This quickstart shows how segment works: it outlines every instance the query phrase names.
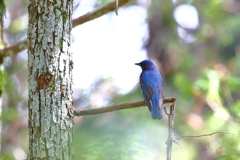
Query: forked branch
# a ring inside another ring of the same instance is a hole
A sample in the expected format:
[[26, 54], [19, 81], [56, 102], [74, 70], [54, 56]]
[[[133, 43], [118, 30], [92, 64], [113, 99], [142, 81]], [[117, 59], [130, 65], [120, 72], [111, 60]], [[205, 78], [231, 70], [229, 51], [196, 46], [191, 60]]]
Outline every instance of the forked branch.
[[214, 134], [221, 133], [225, 134], [229, 134], [234, 135], [234, 134], [228, 132], [222, 131], [215, 132], [208, 134], [198, 135], [194, 136], [188, 135], [187, 136], [175, 137], [173, 129], [174, 123], [175, 106], [174, 101], [170, 106], [169, 112], [168, 110], [167, 112], [167, 107], [164, 107], [164, 110], [166, 114], [168, 117], [168, 138], [166, 142], [167, 148], [167, 155], [166, 159], [169, 160], [171, 160], [172, 152], [172, 144], [173, 142], [177, 144], [179, 143], [176, 140], [184, 138], [197, 138], [201, 137], [210, 136]]
[[[117, 9], [122, 6], [133, 0], [117, 0], [115, 1], [110, 3], [103, 7], [92, 12], [90, 12], [77, 18], [72, 21], [73, 25], [73, 27], [95, 19], [100, 17], [110, 12], [115, 11], [117, 15], [118, 14]], [[21, 51], [25, 49], [27, 49], [27, 40], [23, 40], [13, 45], [0, 50], [0, 58], [2, 58], [16, 54]]]

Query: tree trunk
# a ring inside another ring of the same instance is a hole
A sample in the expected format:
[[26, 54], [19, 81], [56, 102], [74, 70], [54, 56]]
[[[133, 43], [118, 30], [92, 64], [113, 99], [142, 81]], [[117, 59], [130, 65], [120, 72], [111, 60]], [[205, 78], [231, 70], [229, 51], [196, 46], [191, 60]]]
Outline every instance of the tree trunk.
[[71, 34], [72, 25], [71, 18], [72, 20], [73, 0], [49, 0], [43, 1], [35, 0], [31, 0], [28, 9], [29, 14], [28, 39], [28, 66], [29, 74], [28, 78], [29, 88], [29, 98], [28, 102], [29, 116], [29, 151], [28, 160], [37, 159], [48, 159], [52, 160], [56, 159], [63, 160], [71, 160], [73, 156], [72, 144], [73, 132], [73, 122], [72, 87], [72, 69], [73, 67], [71, 47]]

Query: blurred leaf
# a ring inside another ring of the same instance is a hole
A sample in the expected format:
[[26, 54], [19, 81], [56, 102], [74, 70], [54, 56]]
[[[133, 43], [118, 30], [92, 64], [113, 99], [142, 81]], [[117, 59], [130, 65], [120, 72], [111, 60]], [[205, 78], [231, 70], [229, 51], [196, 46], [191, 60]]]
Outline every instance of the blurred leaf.
[[8, 110], [4, 109], [2, 115], [1, 114], [1, 119], [5, 121], [11, 121], [15, 120], [18, 116], [16, 115], [18, 115], [17, 111], [13, 108], [9, 108]]
[[212, 131], [217, 131], [221, 130], [221, 129], [226, 123], [226, 121], [222, 119], [215, 116], [211, 116], [207, 121], [207, 123], [209, 127], [209, 129], [210, 127]]
[[239, 91], [240, 85], [239, 77], [235, 77], [231, 76], [228, 78], [228, 83], [230, 87], [230, 89], [232, 92], [237, 91]]
[[195, 81], [195, 86], [205, 91], [207, 91], [209, 84], [209, 83], [208, 79], [204, 78], [200, 79], [197, 79], [196, 83]]
[[9, 27], [9, 31], [13, 32], [11, 33], [16, 33], [20, 32], [25, 29], [27, 28], [25, 27], [28, 27], [23, 25], [25, 20], [23, 17], [20, 17], [16, 19], [12, 21], [12, 22]]
[[174, 83], [176, 87], [177, 87], [181, 94], [181, 96], [186, 98], [192, 94], [192, 88], [191, 83], [188, 79], [187, 75], [186, 75], [182, 73], [178, 73], [174, 75]]
[[240, 100], [236, 101], [232, 106], [232, 110], [234, 111], [234, 113], [238, 115], [238, 120], [240, 120]]
[[0, 97], [1, 97], [3, 92], [4, 92], [5, 78], [4, 72], [1, 68], [0, 70]]

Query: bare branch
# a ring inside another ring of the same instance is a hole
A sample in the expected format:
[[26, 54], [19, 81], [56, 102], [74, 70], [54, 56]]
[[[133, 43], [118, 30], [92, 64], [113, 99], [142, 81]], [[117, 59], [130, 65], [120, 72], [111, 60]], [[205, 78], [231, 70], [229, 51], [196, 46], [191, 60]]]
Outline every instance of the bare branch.
[[[133, 108], [146, 106], [146, 105], [145, 101], [141, 101], [139, 102], [128, 103], [122, 104], [114, 105], [106, 107], [99, 108], [95, 109], [85, 109], [83, 110], [79, 109], [75, 109], [74, 111], [74, 115], [77, 116], [81, 116], [90, 115], [99, 114], [103, 113], [110, 112], [123, 109], [128, 109]], [[167, 103], [171, 103], [177, 100], [175, 99], [177, 98], [166, 98], [168, 99], [164, 99], [163, 103], [165, 104]]]
[[[116, 11], [117, 7], [118, 7], [122, 6], [131, 1], [132, 0], [117, 0], [114, 2], [112, 2], [105, 6], [95, 11], [91, 12], [79, 17], [79, 18], [73, 20], [73, 27], [78, 26], [76, 25], [82, 24], [89, 21], [97, 18], [105, 14], [115, 10], [117, 15], [117, 9]], [[117, 4], [119, 5], [116, 5]]]
[[[72, 22], [74, 27], [78, 25], [82, 24], [89, 21], [100, 17], [105, 14], [115, 10], [117, 14], [117, 10], [114, 9], [116, 9], [121, 6], [122, 6], [131, 1], [132, 0], [117, 0], [113, 2], [112, 2], [105, 6], [99, 9], [81, 16], [78, 18], [73, 20]], [[25, 49], [27, 49], [27, 40], [24, 40], [6, 48], [0, 50], [0, 59], [4, 57], [10, 56], [16, 54], [21, 51]]]
[[208, 134], [198, 135], [194, 136], [190, 135], [178, 137], [175, 137], [175, 139], [188, 138], [197, 138], [201, 137], [210, 136], [214, 134], [220, 133], [227, 134], [235, 135], [235, 134], [224, 131], [217, 131], [219, 132], [215, 132]]
[[19, 42], [11, 46], [5, 48], [1, 50], [0, 51], [0, 58], [1, 58], [13, 55], [25, 49], [27, 49], [27, 40], [26, 40]]
[[116, 6], [115, 12], [117, 16], [118, 14], [118, 0], [115, 0], [115, 8]]
[[164, 107], [165, 114], [168, 116], [168, 138], [166, 142], [167, 148], [167, 160], [171, 160], [172, 150], [172, 142], [176, 143], [177, 145], [178, 143], [175, 138], [173, 131], [174, 121], [175, 106], [174, 101], [170, 106], [169, 112], [168, 113], [166, 107]]

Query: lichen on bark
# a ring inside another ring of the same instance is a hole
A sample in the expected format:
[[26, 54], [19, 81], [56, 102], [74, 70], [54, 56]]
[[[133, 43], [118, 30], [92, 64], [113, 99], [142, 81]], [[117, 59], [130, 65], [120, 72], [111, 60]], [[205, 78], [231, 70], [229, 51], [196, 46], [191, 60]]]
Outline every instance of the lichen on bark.
[[73, 154], [72, 147], [73, 126], [72, 91], [72, 69], [73, 67], [71, 47], [71, 37], [72, 21], [73, 1], [69, 0], [48, 0], [46, 1], [30, 0], [28, 11], [29, 12], [28, 51], [28, 62], [29, 74], [28, 78], [29, 88], [29, 98], [28, 102], [29, 116], [29, 150], [28, 159], [56, 159], [63, 160], [72, 159]]

